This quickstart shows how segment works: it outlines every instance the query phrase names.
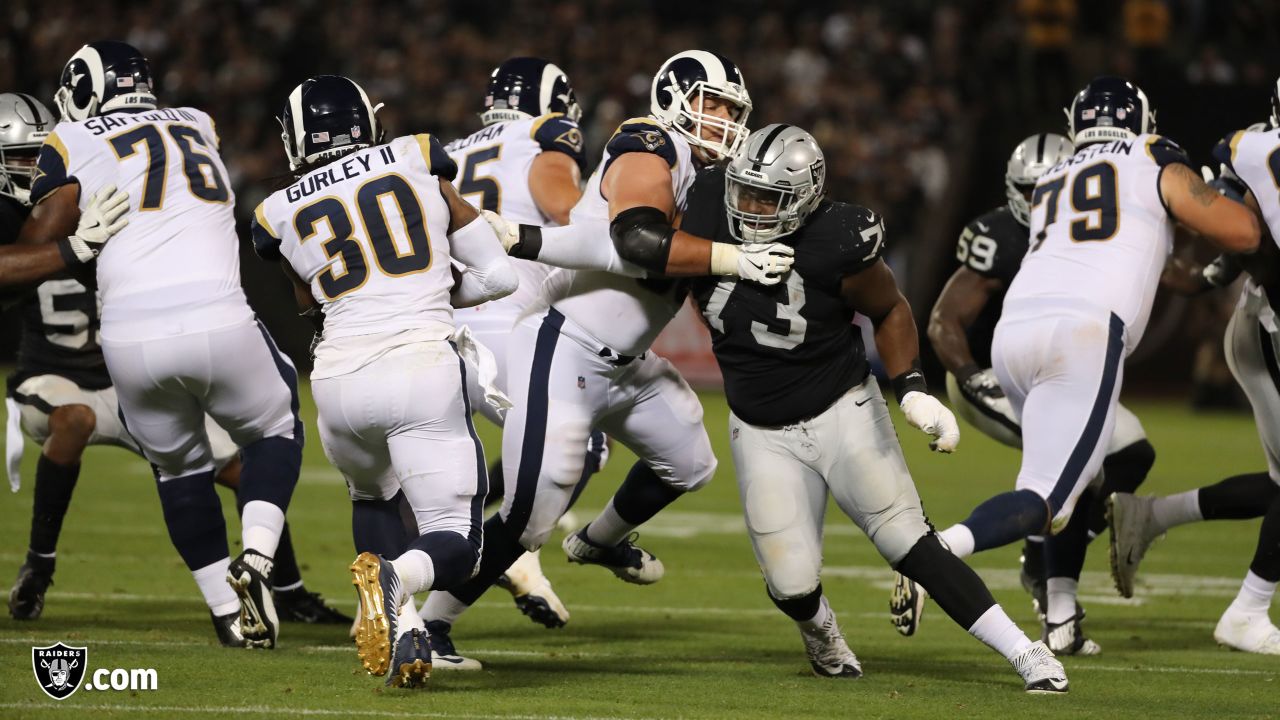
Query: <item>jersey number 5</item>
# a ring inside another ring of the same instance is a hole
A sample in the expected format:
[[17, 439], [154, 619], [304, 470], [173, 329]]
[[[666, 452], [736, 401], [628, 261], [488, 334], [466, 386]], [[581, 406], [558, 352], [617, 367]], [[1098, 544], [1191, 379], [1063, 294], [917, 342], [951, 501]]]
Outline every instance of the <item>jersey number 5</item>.
[[[166, 145], [157, 125], [144, 124], [110, 138], [109, 142], [120, 161], [143, 150], [147, 157], [147, 172], [143, 186], [143, 196], [139, 210], [160, 210], [163, 204], [167, 173]], [[226, 181], [222, 176], [212, 158], [196, 149], [209, 147], [195, 128], [177, 124], [166, 126], [168, 134], [182, 155], [184, 172], [192, 195], [207, 202], [224, 203], [230, 199]]]
[[[752, 321], [750, 326], [752, 335], [759, 345], [785, 350], [793, 349], [804, 342], [807, 331], [807, 321], [800, 312], [806, 301], [803, 279], [797, 272], [790, 272], [786, 283], [787, 303], [776, 303], [775, 309], [777, 317], [764, 322]], [[703, 311], [709, 325], [724, 335], [725, 329], [722, 314], [738, 284], [737, 279], [725, 279], [720, 281], [711, 294]]]
[[[1070, 225], [1070, 236], [1074, 242], [1105, 241], [1114, 238], [1119, 226], [1118, 186], [1115, 165], [1104, 161], [1086, 167], [1077, 173], [1072, 184], [1070, 196], [1072, 209], [1076, 214]], [[1047, 197], [1046, 215], [1043, 229], [1037, 234], [1036, 241], [1030, 250], [1035, 251], [1046, 239], [1049, 226], [1056, 222], [1060, 196], [1065, 188], [1066, 176], [1036, 186], [1031, 205], [1036, 209]]]
[[[357, 210], [378, 269], [387, 276], [396, 277], [422, 272], [430, 268], [432, 255], [423, 206], [411, 185], [401, 175], [389, 174], [371, 179], [361, 185], [356, 193]], [[355, 234], [350, 212], [341, 200], [333, 196], [324, 198], [302, 208], [295, 214], [295, 228], [302, 244], [316, 236], [321, 223], [327, 224], [330, 235], [321, 241], [326, 257], [335, 261], [318, 274], [317, 280], [327, 299], [331, 301], [364, 285], [368, 278], [369, 267], [364, 249]], [[392, 227], [384, 210], [384, 201], [388, 196], [397, 209], [406, 243], [393, 236]]]
[[500, 213], [501, 197], [501, 188], [497, 180], [490, 176], [477, 175], [477, 170], [482, 164], [500, 159], [501, 145], [474, 151], [465, 157], [462, 177], [458, 186], [459, 194], [465, 197], [480, 194], [480, 208], [497, 213]]

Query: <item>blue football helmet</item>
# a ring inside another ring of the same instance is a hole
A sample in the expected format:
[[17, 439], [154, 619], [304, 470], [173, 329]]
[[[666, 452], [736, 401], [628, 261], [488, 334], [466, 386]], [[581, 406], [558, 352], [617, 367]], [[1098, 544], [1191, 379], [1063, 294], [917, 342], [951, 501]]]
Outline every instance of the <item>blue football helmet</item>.
[[[735, 156], [745, 144], [749, 133], [745, 123], [753, 106], [740, 70], [732, 61], [714, 52], [692, 50], [679, 53], [668, 59], [655, 76], [651, 89], [651, 114], [665, 126], [684, 136], [693, 147], [702, 149], [709, 161], [716, 161]], [[731, 119], [727, 120], [702, 112], [703, 97], [720, 97], [737, 107]], [[720, 138], [711, 140], [701, 137], [704, 128], [720, 131]]]
[[78, 121], [117, 110], [155, 109], [154, 83], [148, 60], [139, 50], [126, 43], [114, 41], [96, 41], [81, 47], [64, 66], [59, 88], [55, 94], [55, 104], [62, 121]]
[[1120, 77], [1103, 76], [1096, 78], [1076, 95], [1070, 108], [1065, 111], [1068, 117], [1068, 135], [1076, 148], [1093, 143], [1129, 139], [1135, 136], [1156, 131], [1155, 113], [1143, 91], [1134, 84]]
[[327, 162], [356, 150], [382, 143], [383, 132], [377, 121], [376, 113], [383, 105], [372, 106], [365, 92], [358, 84], [346, 77], [331, 75], [322, 75], [304, 81], [291, 92], [279, 121], [283, 129], [282, 138], [291, 169], [296, 171], [320, 161]]
[[576, 123], [583, 113], [567, 76], [557, 65], [541, 58], [529, 57], [515, 57], [507, 60], [493, 70], [486, 92], [481, 119], [485, 126], [500, 122], [538, 117], [551, 113], [561, 113], [568, 119]]

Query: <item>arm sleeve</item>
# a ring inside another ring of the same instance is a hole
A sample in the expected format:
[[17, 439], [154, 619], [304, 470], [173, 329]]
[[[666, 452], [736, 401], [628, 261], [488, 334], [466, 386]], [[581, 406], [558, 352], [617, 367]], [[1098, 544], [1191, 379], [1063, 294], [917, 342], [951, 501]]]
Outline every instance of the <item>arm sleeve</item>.
[[261, 203], [256, 209], [251, 222], [251, 236], [255, 251], [260, 258], [269, 261], [278, 261], [283, 257], [280, 250], [281, 240], [273, 231], [264, 211], [264, 207]]
[[468, 307], [509, 295], [518, 288], [519, 277], [489, 224], [482, 218], [477, 218], [449, 236], [451, 255], [467, 267], [461, 275], [461, 280], [453, 289], [450, 296], [454, 307]]
[[59, 187], [77, 181], [75, 177], [70, 175], [70, 165], [69, 154], [63, 141], [55, 131], [48, 136], [38, 153], [36, 174], [31, 187], [31, 200], [34, 205]]
[[557, 112], [538, 118], [532, 126], [530, 135], [538, 144], [542, 151], [561, 152], [571, 157], [578, 165], [580, 169], [585, 169], [586, 160], [583, 136], [578, 125]]
[[[642, 278], [647, 276], [647, 272], [641, 267], [622, 258], [618, 253], [613, 242], [608, 237], [609, 229], [606, 225], [597, 231], [582, 224], [572, 224], [567, 226], [547, 228], [525, 225], [521, 226], [521, 244], [528, 249], [516, 255], [557, 267], [570, 269], [604, 271], [629, 277]], [[606, 237], [601, 238], [599, 233], [603, 233]]]

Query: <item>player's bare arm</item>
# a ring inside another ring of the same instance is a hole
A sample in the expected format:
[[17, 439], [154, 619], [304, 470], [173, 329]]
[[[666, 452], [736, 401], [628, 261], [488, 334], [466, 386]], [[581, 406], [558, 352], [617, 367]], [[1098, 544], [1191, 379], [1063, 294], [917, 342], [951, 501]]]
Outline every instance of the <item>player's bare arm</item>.
[[535, 203], [540, 211], [557, 224], [563, 226], [569, 224], [569, 213], [582, 195], [580, 170], [574, 158], [562, 152], [542, 152], [534, 159], [529, 171], [529, 189]]
[[898, 288], [892, 270], [882, 260], [878, 260], [863, 271], [844, 277], [841, 286], [842, 297], [851, 309], [866, 316], [872, 322], [876, 345], [888, 375], [895, 378], [919, 366], [919, 344], [917, 330], [909, 304]]
[[1232, 253], [1250, 253], [1258, 248], [1261, 237], [1260, 223], [1256, 211], [1224, 197], [1215, 189], [1206, 184], [1197, 173], [1185, 164], [1175, 163], [1166, 167], [1159, 180], [1159, 190], [1169, 211], [1177, 221], [1203, 236], [1220, 249]]
[[78, 208], [79, 184], [69, 183], [52, 192], [36, 205], [21, 231], [16, 245], [0, 248], [0, 287], [25, 286], [51, 277], [65, 270], [91, 261], [96, 258], [109, 238], [128, 223], [124, 216], [128, 209], [128, 197], [111, 186], [103, 189], [92, 198], [84, 214]]
[[1004, 288], [1004, 283], [997, 279], [985, 277], [967, 267], [960, 267], [951, 277], [934, 305], [927, 330], [933, 349], [946, 369], [954, 374], [962, 382], [979, 369], [973, 356], [966, 333], [990, 300], [991, 296]]

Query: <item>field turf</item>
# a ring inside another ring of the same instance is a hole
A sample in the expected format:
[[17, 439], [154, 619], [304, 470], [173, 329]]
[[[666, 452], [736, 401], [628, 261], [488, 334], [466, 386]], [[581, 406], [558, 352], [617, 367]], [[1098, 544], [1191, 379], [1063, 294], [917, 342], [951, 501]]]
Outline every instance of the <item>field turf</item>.
[[[641, 529], [641, 543], [665, 561], [667, 577], [650, 588], [625, 585], [600, 568], [567, 565], [556, 534], [543, 552], [543, 564], [573, 615], [566, 629], [547, 631], [523, 618], [500, 589], [488, 594], [454, 629], [458, 649], [486, 663], [480, 673], [435, 673], [427, 691], [392, 691], [362, 672], [344, 627], [284, 626], [279, 649], [269, 653], [217, 648], [206, 610], [188, 573], [169, 542], [147, 464], [121, 450], [89, 450], [59, 548], [58, 570], [43, 618], [31, 624], [0, 617], [0, 717], [150, 717], [749, 718], [888, 717], [907, 718], [1280, 717], [1280, 659], [1227, 652], [1213, 642], [1212, 627], [1239, 585], [1255, 544], [1258, 521], [1191, 525], [1176, 530], [1147, 556], [1135, 601], [1120, 601], [1108, 577], [1105, 538], [1093, 546], [1082, 582], [1082, 600], [1090, 615], [1085, 627], [1104, 649], [1102, 656], [1065, 660], [1073, 688], [1067, 697], [1026, 696], [1013, 669], [929, 605], [917, 637], [900, 638], [888, 622], [886, 606], [891, 575], [867, 540], [833, 506], [828, 516], [824, 585], [867, 675], [854, 682], [812, 677], [796, 628], [768, 601], [742, 525], [725, 430], [727, 410], [721, 395], [705, 394], [706, 422], [722, 463], [714, 482]], [[1147, 491], [1172, 492], [1266, 467], [1248, 415], [1195, 415], [1176, 404], [1134, 403], [1159, 454]], [[355, 603], [346, 566], [352, 558], [349, 505], [339, 475], [327, 463], [313, 434], [289, 516], [307, 584], [350, 612]], [[949, 457], [928, 453], [926, 438], [897, 419], [900, 434], [931, 519], [941, 527], [963, 518], [976, 502], [1011, 486], [1019, 457], [965, 426], [959, 453]], [[89, 668], [157, 668], [159, 688], [152, 692], [80, 691], [61, 703], [44, 696], [32, 675], [30, 647], [58, 642], [89, 646]], [[28, 442], [22, 490], [0, 498], [0, 566], [5, 592], [25, 554], [37, 448]], [[1032, 635], [1040, 630], [1017, 580], [1017, 547], [981, 554], [973, 561], [1007, 610]], [[583, 523], [604, 504], [633, 459], [618, 447], [607, 470], [593, 481], [577, 509]], [[232, 537], [239, 537], [233, 504], [223, 492]], [[480, 422], [487, 447], [496, 448], [497, 432]], [[304, 409], [313, 429], [314, 407], [307, 396]]]

